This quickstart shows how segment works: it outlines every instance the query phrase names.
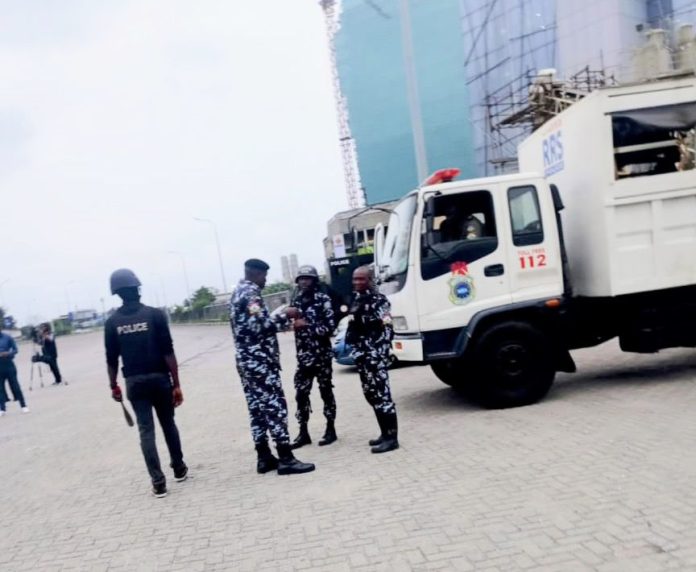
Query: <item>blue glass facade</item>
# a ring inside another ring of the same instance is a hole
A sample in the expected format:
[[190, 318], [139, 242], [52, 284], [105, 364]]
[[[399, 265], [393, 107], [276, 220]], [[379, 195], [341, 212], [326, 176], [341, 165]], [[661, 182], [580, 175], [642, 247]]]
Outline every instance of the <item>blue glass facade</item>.
[[[633, 51], [645, 41], [645, 27], [663, 27], [671, 31], [681, 23], [696, 23], [696, 3], [692, 0], [408, 0], [414, 57], [428, 171], [451, 166], [462, 168], [462, 177], [483, 176], [516, 169], [516, 145], [529, 132], [524, 128], [495, 130], [509, 101], [509, 113], [525, 103], [528, 83], [541, 68], [556, 68], [560, 78], [568, 78], [586, 68], [603, 71], [621, 81], [630, 79]], [[397, 199], [419, 183], [402, 34], [402, 0], [342, 0], [341, 27], [336, 38], [337, 66], [357, 149], [359, 169], [368, 204]]]
[[[347, 101], [352, 134], [356, 142], [360, 174], [368, 204], [398, 199], [419, 184], [410, 109], [404, 56], [400, 0], [387, 0], [368, 2], [361, 0], [343, 0], [341, 26], [336, 38], [336, 53], [342, 91]], [[463, 72], [463, 39], [460, 26], [460, 0], [409, 0], [413, 51], [428, 171], [454, 166], [461, 169], [465, 177], [475, 175], [466, 82]]]

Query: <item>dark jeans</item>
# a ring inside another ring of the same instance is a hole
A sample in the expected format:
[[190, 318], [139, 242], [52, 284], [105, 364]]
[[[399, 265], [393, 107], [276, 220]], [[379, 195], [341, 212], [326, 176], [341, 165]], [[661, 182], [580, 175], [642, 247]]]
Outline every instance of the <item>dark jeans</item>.
[[164, 374], [135, 375], [126, 379], [126, 391], [135, 413], [139, 429], [141, 448], [153, 485], [158, 485], [166, 482], [165, 476], [162, 472], [155, 439], [155, 427], [153, 415], [153, 407], [157, 415], [169, 452], [171, 461], [170, 465], [176, 473], [185, 466], [182, 453], [179, 433], [174, 420], [174, 411], [172, 395], [172, 386], [168, 375]]
[[61, 383], [62, 379], [60, 371], [57, 364], [57, 358], [50, 356], [43, 355], [41, 360], [48, 365], [54, 377], [56, 383]]
[[17, 372], [14, 363], [10, 361], [11, 362], [0, 363], [0, 410], [5, 411], [8, 398], [5, 388], [6, 381], [9, 382], [10, 389], [13, 395], [15, 401], [19, 401], [21, 407], [26, 407], [26, 403], [20, 386], [17, 377]]

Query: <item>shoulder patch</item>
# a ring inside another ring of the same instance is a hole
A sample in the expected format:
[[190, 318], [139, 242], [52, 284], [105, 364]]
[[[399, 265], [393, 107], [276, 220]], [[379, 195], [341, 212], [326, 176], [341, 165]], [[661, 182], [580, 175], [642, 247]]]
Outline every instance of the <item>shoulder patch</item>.
[[254, 302], [248, 305], [248, 311], [250, 315], [255, 315], [260, 313], [261, 311], [261, 306], [258, 302]]

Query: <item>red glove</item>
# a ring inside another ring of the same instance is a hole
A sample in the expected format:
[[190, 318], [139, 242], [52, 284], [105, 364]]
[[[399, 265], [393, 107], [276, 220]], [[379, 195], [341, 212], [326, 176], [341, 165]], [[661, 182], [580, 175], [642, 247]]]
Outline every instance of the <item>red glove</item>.
[[123, 399], [121, 390], [118, 384], [115, 384], [115, 385], [111, 387], [112, 397], [116, 402], [122, 402], [122, 398]]

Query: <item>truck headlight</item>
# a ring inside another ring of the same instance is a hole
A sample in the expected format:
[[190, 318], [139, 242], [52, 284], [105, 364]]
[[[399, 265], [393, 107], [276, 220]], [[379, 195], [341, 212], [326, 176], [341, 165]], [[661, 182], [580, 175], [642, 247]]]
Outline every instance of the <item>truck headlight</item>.
[[408, 330], [408, 326], [406, 318], [402, 316], [396, 316], [392, 318], [393, 325], [394, 331], [404, 331]]

